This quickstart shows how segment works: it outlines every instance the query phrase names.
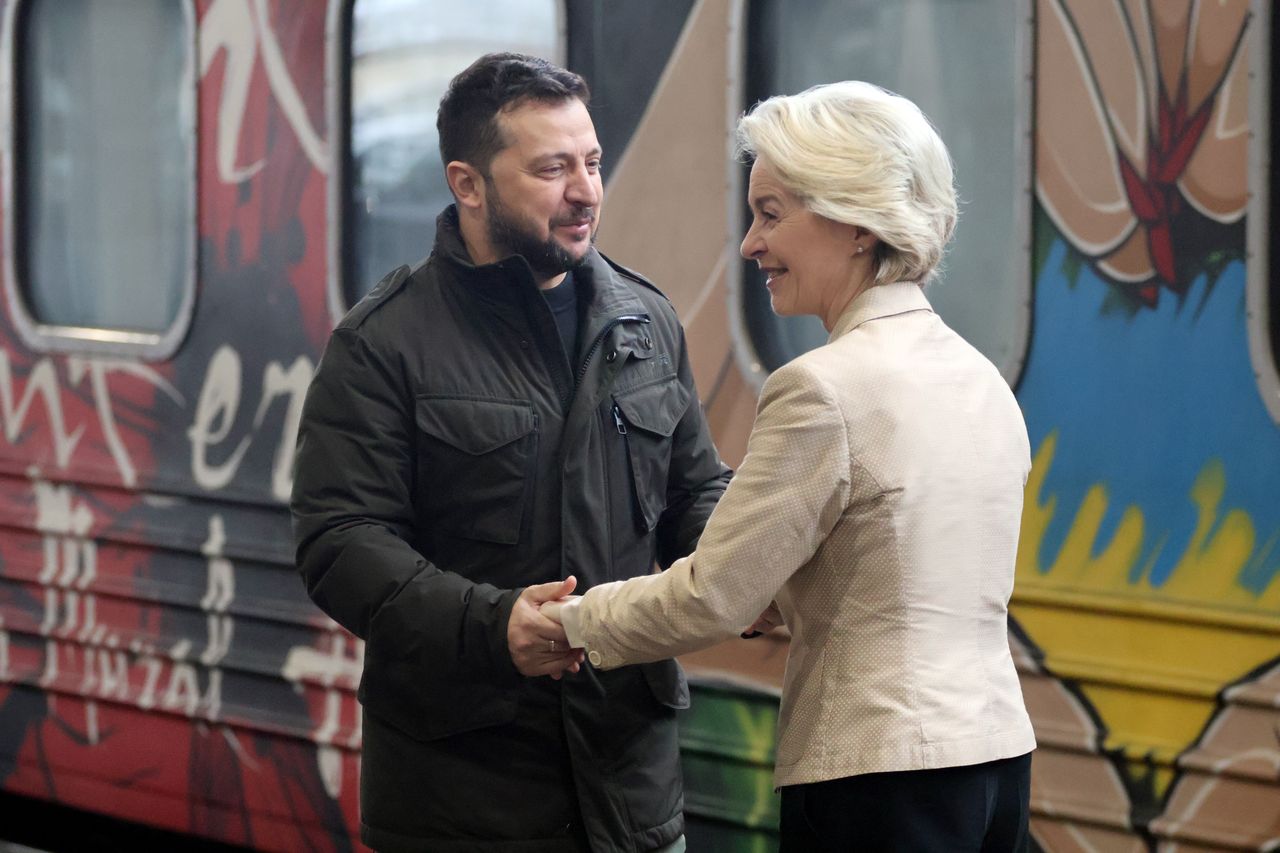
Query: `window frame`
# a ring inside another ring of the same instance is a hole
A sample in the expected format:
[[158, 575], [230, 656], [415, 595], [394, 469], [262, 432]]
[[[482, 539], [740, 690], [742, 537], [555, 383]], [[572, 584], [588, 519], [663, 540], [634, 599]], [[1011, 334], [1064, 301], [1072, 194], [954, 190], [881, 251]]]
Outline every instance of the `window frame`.
[[0, 137], [0, 197], [3, 201], [4, 277], [4, 298], [17, 333], [23, 344], [34, 352], [85, 355], [119, 355], [161, 362], [174, 354], [188, 333], [194, 316], [198, 276], [199, 158], [199, 122], [198, 27], [194, 0], [181, 0], [188, 44], [186, 76], [190, 82], [193, 108], [184, 127], [191, 170], [185, 185], [191, 204], [185, 235], [188, 262], [177, 310], [169, 327], [162, 332], [143, 332], [100, 327], [47, 324], [36, 317], [27, 303], [19, 254], [27, 244], [19, 210], [19, 189], [15, 163], [21, 149], [22, 118], [19, 107], [20, 55], [17, 49], [18, 29], [32, 2], [51, 2], [47, 0], [13, 0], [6, 6], [0, 30], [0, 119], [5, 125]]
[[[1015, 149], [1024, 153], [1015, 164], [1015, 229], [1020, 238], [1017, 245], [1015, 291], [1018, 301], [1015, 312], [1012, 352], [1006, 363], [995, 365], [1011, 387], [1016, 389], [1025, 366], [1030, 346], [1034, 305], [1033, 255], [1034, 169], [1034, 51], [1034, 0], [1016, 0], [1015, 13], [1019, 22], [1014, 47], [1016, 90], [1016, 107], [1012, 131], [1016, 137]], [[748, 266], [742, 265], [740, 273], [728, 275], [730, 333], [737, 366], [758, 393], [769, 375], [748, 327], [744, 302]], [[746, 99], [751, 96], [745, 84], [750, 41], [744, 0], [735, 0], [731, 33], [731, 56], [736, 57], [730, 101], [744, 111], [752, 106]], [[744, 234], [746, 226], [746, 168], [731, 162], [729, 173], [730, 199], [729, 225], [735, 234]], [[732, 138], [732, 124], [728, 130]]]
[[[354, 304], [347, 304], [347, 268], [343, 258], [353, 247], [348, 245], [352, 230], [345, 214], [350, 186], [351, 171], [349, 167], [352, 124], [351, 99], [352, 66], [351, 53], [354, 7], [359, 0], [328, 0], [326, 28], [326, 101], [327, 125], [330, 129], [330, 161], [326, 208], [328, 249], [327, 254], [326, 297], [332, 327], [336, 326]], [[557, 41], [553, 61], [562, 67], [568, 54], [567, 0], [555, 0]]]
[[1272, 59], [1269, 52], [1276, 46], [1275, 27], [1269, 0], [1253, 0], [1251, 5], [1250, 64], [1250, 141], [1248, 159], [1249, 185], [1263, 190], [1251, 191], [1246, 212], [1246, 322], [1249, 351], [1260, 397], [1273, 420], [1280, 425], [1280, 366], [1277, 361], [1279, 342], [1272, 339], [1273, 312], [1280, 312], [1280, 305], [1272, 305], [1270, 262], [1271, 239], [1269, 218], [1275, 189], [1271, 158]]

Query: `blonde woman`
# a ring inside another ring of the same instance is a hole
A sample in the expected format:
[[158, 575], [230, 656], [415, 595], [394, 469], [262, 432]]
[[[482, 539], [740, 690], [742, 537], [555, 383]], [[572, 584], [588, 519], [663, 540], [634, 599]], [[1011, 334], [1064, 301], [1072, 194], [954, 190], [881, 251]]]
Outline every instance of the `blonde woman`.
[[954, 231], [956, 204], [950, 157], [931, 124], [912, 102], [865, 82], [842, 82], [764, 101], [739, 122], [739, 147], [753, 162], [748, 195], [753, 218], [740, 250], [760, 265], [776, 314], [819, 316], [830, 334], [829, 342], [775, 371], [764, 386], [745, 458], [692, 554], [660, 574], [596, 586], [580, 598], [542, 605], [593, 666], [604, 669], [660, 659], [704, 647], [782, 617], [793, 633], [781, 702], [775, 782], [782, 795], [781, 851], [1015, 850], [1027, 847], [1030, 758], [1035, 742], [1007, 641], [1007, 617], [1029, 455], [1025, 426], [1015, 399], [995, 367], [934, 314], [924, 292]]

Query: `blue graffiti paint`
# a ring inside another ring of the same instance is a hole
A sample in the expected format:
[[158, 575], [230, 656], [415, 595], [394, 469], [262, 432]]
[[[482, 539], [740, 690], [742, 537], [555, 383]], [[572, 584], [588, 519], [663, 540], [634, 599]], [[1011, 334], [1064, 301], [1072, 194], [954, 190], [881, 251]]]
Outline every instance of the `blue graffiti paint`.
[[1255, 558], [1238, 579], [1259, 595], [1280, 571], [1280, 553], [1259, 553], [1280, 530], [1280, 430], [1264, 407], [1249, 358], [1245, 311], [1245, 266], [1239, 262], [1228, 264], [1212, 287], [1204, 275], [1194, 281], [1183, 299], [1164, 292], [1157, 307], [1136, 312], [1104, 311], [1110, 287], [1086, 267], [1071, 286], [1064, 271], [1067, 246], [1060, 240], [1054, 244], [1036, 284], [1035, 321], [1029, 360], [1018, 391], [1034, 449], [1055, 429], [1059, 431], [1056, 456], [1045, 481], [1044, 495], [1057, 495], [1058, 506], [1036, 560], [1043, 570], [1052, 564], [1087, 489], [1101, 482], [1111, 498], [1094, 548], [1100, 552], [1110, 540], [1126, 506], [1137, 505], [1145, 517], [1146, 531], [1137, 574], [1150, 562], [1149, 583], [1162, 586], [1192, 538], [1198, 513], [1188, 493], [1207, 462], [1220, 460], [1227, 479], [1220, 513], [1237, 508], [1251, 516], [1257, 535]]

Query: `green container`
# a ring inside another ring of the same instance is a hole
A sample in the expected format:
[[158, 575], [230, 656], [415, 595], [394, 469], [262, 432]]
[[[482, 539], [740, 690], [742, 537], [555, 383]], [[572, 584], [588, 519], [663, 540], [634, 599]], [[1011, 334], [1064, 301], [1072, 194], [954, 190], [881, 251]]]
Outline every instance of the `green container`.
[[680, 741], [683, 761], [688, 848], [703, 853], [771, 853], [776, 850], [780, 800], [772, 785], [778, 705], [777, 694], [708, 677], [691, 676], [692, 706], [680, 716]]

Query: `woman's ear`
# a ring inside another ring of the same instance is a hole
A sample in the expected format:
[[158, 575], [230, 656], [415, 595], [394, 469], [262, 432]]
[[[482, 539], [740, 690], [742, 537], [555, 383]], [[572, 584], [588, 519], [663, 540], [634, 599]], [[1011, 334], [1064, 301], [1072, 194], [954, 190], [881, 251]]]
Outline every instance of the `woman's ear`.
[[478, 210], [484, 206], [485, 196], [485, 179], [473, 166], [461, 161], [451, 161], [445, 168], [447, 182], [459, 206], [474, 210]]
[[873, 251], [879, 241], [877, 237], [867, 229], [861, 226], [854, 226], [853, 235], [855, 247], [854, 254], [865, 254]]

